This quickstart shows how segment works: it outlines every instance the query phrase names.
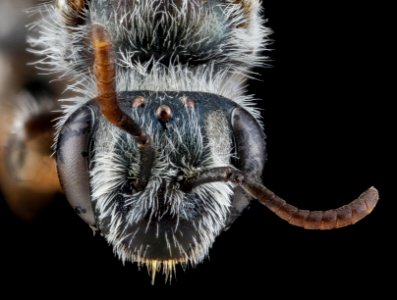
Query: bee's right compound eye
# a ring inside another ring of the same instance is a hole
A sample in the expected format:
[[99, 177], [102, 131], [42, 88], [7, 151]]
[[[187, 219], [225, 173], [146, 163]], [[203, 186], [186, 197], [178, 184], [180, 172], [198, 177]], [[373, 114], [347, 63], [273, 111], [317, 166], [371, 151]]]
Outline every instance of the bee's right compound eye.
[[95, 106], [85, 105], [71, 115], [61, 129], [57, 144], [56, 155], [58, 174], [60, 181], [68, 201], [75, 211], [91, 228], [95, 228], [96, 223], [93, 208], [91, 202], [89, 178], [89, 150], [91, 138], [95, 126], [98, 110]]

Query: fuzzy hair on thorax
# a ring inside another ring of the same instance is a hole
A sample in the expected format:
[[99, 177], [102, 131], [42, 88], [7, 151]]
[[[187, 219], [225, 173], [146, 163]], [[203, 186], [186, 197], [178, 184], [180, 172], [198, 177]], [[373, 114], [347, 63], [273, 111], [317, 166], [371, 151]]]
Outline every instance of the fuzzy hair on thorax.
[[246, 78], [254, 76], [251, 68], [265, 64], [267, 58], [262, 54], [269, 41], [268, 36], [271, 32], [265, 25], [259, 0], [208, 0], [137, 0], [122, 1], [92, 0], [83, 14], [87, 20], [85, 24], [71, 28], [65, 25], [62, 13], [53, 3], [43, 4], [31, 10], [32, 14], [39, 14], [39, 18], [30, 25], [32, 34], [29, 40], [31, 51], [38, 55], [37, 67], [44, 73], [54, 74], [67, 83], [67, 89], [77, 93], [76, 98], [70, 99], [71, 103], [65, 106], [65, 117], [78, 106], [96, 96], [96, 87], [92, 67], [93, 61], [90, 40], [91, 24], [101, 24], [106, 28], [112, 39], [114, 54], [118, 68], [116, 80], [118, 91], [139, 90], [168, 91], [192, 91], [213, 93], [231, 99], [246, 108], [258, 118], [259, 114], [252, 106], [252, 96], [246, 96], [245, 84]]

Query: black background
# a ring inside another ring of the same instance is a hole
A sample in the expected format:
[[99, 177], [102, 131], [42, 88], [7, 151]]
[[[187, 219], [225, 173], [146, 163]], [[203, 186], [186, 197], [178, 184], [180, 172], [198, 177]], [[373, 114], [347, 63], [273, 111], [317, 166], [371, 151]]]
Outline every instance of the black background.
[[390, 107], [391, 96], [386, 93], [387, 85], [382, 35], [386, 25], [380, 22], [383, 11], [359, 5], [293, 4], [264, 0], [265, 13], [270, 27], [274, 30], [271, 57], [272, 68], [259, 69], [258, 81], [250, 81], [250, 92], [259, 97], [268, 139], [268, 161], [263, 179], [267, 186], [296, 206], [309, 209], [323, 209], [334, 208], [350, 201], [369, 186], [374, 185], [380, 190], [381, 200], [373, 214], [354, 226], [329, 232], [307, 231], [291, 226], [274, 215], [260, 204], [254, 203], [232, 227], [217, 239], [210, 252], [210, 257], [194, 269], [179, 270], [172, 284], [164, 284], [160, 275], [153, 287], [145, 270], [138, 271], [135, 265], [128, 264], [124, 266], [113, 255], [111, 249], [101, 237], [93, 237], [91, 231], [74, 213], [61, 196], [32, 224], [24, 223], [13, 216], [2, 199], [0, 213], [1, 242], [0, 271], [3, 287], [17, 283], [15, 294], [28, 291], [31, 295], [44, 293], [54, 287], [67, 291], [85, 289], [94, 295], [99, 292], [127, 293], [128, 298], [135, 298], [138, 289], [172, 290], [176, 292], [188, 287], [191, 291], [183, 292], [185, 296], [214, 287], [225, 293], [237, 291], [261, 293], [258, 297], [274, 298], [267, 295], [275, 292], [280, 296], [311, 297], [318, 288], [323, 295], [334, 296], [385, 291], [388, 286], [385, 270], [394, 271], [395, 261], [391, 244], [396, 236], [392, 229], [392, 217], [387, 216], [396, 193], [386, 182], [395, 176], [395, 164], [391, 159], [391, 124], [393, 112]]

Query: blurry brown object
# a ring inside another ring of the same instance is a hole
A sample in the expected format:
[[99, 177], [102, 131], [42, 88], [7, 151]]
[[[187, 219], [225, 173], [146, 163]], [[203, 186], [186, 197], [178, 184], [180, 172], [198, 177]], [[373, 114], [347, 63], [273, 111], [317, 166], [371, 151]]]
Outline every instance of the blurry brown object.
[[56, 116], [52, 111], [56, 108], [55, 91], [37, 78], [34, 68], [26, 65], [35, 59], [26, 51], [26, 30], [25, 26], [29, 21], [24, 10], [35, 5], [35, 1], [20, 0], [6, 1], [2, 0], [0, 4], [0, 190], [12, 211], [23, 219], [30, 220], [37, 216], [38, 212], [49, 203], [60, 189], [56, 171], [55, 161], [51, 156], [51, 146], [54, 132], [52, 120]]

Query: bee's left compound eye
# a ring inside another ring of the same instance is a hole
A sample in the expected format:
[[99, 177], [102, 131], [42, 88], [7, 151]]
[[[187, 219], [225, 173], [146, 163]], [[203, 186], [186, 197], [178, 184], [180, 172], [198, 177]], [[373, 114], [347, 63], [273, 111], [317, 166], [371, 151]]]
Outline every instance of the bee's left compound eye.
[[56, 155], [58, 174], [59, 178], [67, 199], [77, 214], [91, 227], [95, 227], [95, 218], [90, 198], [89, 175], [89, 151], [91, 136], [95, 126], [97, 110], [96, 106], [85, 105], [72, 114], [63, 126], [58, 139]]

